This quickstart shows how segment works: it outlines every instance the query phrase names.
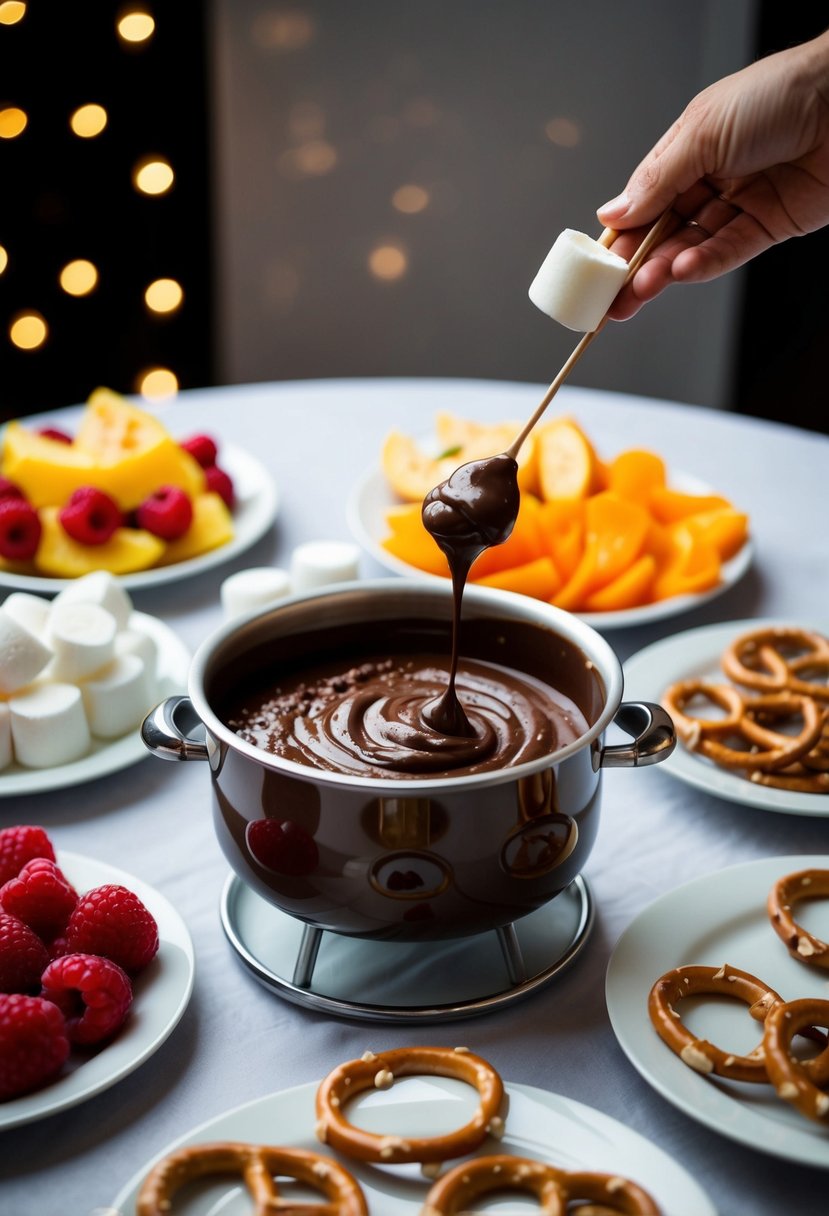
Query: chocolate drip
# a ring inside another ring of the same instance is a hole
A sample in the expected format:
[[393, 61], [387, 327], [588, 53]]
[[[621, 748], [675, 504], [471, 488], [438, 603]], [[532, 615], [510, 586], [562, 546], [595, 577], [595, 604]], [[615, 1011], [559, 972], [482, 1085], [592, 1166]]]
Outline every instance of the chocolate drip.
[[459, 651], [459, 636], [463, 590], [472, 564], [483, 551], [506, 540], [512, 532], [518, 513], [520, 498], [517, 480], [517, 462], [504, 452], [487, 458], [467, 463], [456, 469], [448, 479], [431, 490], [424, 500], [422, 514], [423, 525], [447, 557], [453, 584], [453, 610], [452, 651], [449, 684], [437, 699], [423, 707], [422, 714], [425, 722], [433, 729], [446, 735], [470, 737], [474, 730], [457, 695], [456, 680]]

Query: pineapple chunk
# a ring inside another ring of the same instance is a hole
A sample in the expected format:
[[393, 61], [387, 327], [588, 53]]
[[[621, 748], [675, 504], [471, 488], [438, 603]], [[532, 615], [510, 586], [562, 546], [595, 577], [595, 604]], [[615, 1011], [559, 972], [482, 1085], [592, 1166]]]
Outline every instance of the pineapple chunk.
[[39, 513], [42, 529], [41, 539], [34, 561], [36, 571], [43, 576], [62, 578], [77, 578], [97, 570], [104, 570], [116, 576], [154, 567], [165, 552], [165, 542], [145, 530], [121, 527], [103, 544], [90, 546], [77, 542], [66, 533], [58, 519], [59, 507], [45, 507]]
[[187, 532], [178, 539], [168, 542], [157, 564], [166, 565], [192, 558], [225, 544], [233, 538], [234, 530], [232, 517], [223, 499], [216, 493], [208, 492], [193, 498], [193, 520]]

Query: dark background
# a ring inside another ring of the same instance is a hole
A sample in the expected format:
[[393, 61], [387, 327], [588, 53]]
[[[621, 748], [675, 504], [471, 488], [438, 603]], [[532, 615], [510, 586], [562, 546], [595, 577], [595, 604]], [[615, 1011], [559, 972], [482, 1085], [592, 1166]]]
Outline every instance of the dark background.
[[[0, 141], [0, 241], [10, 258], [0, 282], [0, 420], [83, 401], [99, 383], [124, 393], [134, 393], [141, 373], [155, 364], [172, 368], [182, 389], [223, 382], [215, 354], [215, 193], [211, 166], [210, 5], [191, 0], [160, 7], [156, 31], [147, 44], [126, 48], [115, 35], [115, 18], [123, 5], [99, 2], [91, 6], [33, 3], [18, 26], [0, 27], [0, 105], [17, 104], [29, 114], [29, 126], [19, 138]], [[823, 273], [829, 251], [829, 228], [768, 251], [748, 266], [741, 301], [731, 404], [735, 411], [828, 433], [825, 369], [829, 321], [829, 299]], [[758, 57], [817, 35], [827, 24], [820, 6], [761, 4], [755, 53]], [[130, 184], [134, 162], [152, 151], [164, 155], [176, 169], [175, 188], [162, 197], [143, 197]], [[37, 351], [18, 351], [7, 338], [11, 317], [29, 307], [47, 317], [50, 337]], [[144, 307], [143, 288], [156, 277], [175, 277], [185, 289], [185, 305], [170, 317], [154, 316]], [[98, 288], [88, 296], [74, 299], [59, 288], [57, 273], [66, 262], [81, 256], [94, 262], [101, 273]], [[102, 135], [85, 141], [73, 135], [67, 122], [74, 108], [92, 100], [106, 106], [110, 119]]]

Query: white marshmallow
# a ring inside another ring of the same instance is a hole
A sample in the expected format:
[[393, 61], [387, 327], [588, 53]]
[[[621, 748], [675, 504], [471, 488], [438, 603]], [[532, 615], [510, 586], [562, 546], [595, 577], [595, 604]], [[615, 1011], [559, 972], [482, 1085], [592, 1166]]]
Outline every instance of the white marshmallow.
[[47, 636], [55, 657], [50, 672], [51, 678], [60, 681], [76, 681], [93, 675], [114, 658], [117, 627], [115, 617], [106, 609], [96, 604], [64, 602], [63, 604], [54, 604], [50, 617]]
[[156, 641], [150, 634], [139, 628], [131, 628], [118, 633], [115, 640], [115, 657], [134, 655], [142, 661], [150, 677], [155, 681], [158, 670], [158, 646]]
[[299, 593], [332, 583], [353, 580], [358, 577], [359, 561], [359, 550], [357, 546], [346, 542], [319, 540], [305, 543], [297, 547], [293, 552], [290, 563], [290, 576], [293, 592]]
[[58, 607], [65, 604], [82, 603], [96, 604], [112, 614], [119, 630], [127, 629], [133, 608], [133, 603], [127, 591], [116, 577], [107, 571], [99, 570], [80, 577], [61, 590], [54, 599], [54, 605]]
[[36, 636], [42, 639], [45, 635], [52, 606], [51, 600], [25, 592], [12, 592], [2, 604], [2, 609]]
[[11, 720], [7, 702], [0, 702], [0, 770], [5, 769], [12, 762], [13, 756], [11, 733]]
[[0, 607], [0, 693], [12, 693], [30, 683], [46, 666], [52, 657], [52, 650], [29, 629]]
[[529, 298], [543, 312], [569, 329], [588, 333], [597, 329], [623, 284], [629, 268], [627, 262], [585, 234], [566, 228], [559, 236], [541, 266], [529, 289]]
[[116, 658], [93, 678], [82, 683], [80, 688], [87, 719], [92, 734], [104, 738], [117, 738], [138, 727], [156, 701], [156, 689], [155, 684], [141, 659], [134, 655], [126, 655]]
[[225, 618], [230, 619], [258, 608], [264, 608], [288, 596], [291, 591], [291, 581], [288, 573], [285, 569], [270, 567], [259, 567], [239, 571], [231, 575], [222, 582], [220, 589], [220, 596]]
[[92, 743], [80, 691], [76, 686], [64, 683], [39, 684], [8, 701], [11, 723], [11, 732], [15, 757], [19, 763], [27, 767], [40, 769], [71, 762], [86, 754]]

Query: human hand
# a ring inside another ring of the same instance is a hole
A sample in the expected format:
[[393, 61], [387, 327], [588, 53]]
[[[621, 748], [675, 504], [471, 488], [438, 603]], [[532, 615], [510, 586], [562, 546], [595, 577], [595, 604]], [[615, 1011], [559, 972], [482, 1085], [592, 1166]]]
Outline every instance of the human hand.
[[611, 248], [629, 259], [655, 218], [669, 206], [677, 215], [676, 225], [617, 296], [608, 314], [614, 320], [626, 320], [673, 282], [706, 282], [740, 266], [773, 245], [829, 224], [829, 31], [811, 42], [770, 56], [711, 85], [696, 96], [635, 170], [623, 194], [597, 210], [600, 223], [621, 232]]

